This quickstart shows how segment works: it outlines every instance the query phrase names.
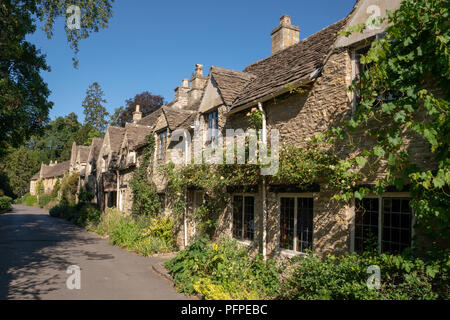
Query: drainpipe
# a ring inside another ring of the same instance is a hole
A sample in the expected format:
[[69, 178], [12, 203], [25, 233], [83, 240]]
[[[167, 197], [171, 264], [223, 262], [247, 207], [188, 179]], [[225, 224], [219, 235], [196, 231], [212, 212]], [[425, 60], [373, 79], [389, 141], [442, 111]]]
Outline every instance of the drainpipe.
[[[185, 196], [184, 218], [183, 216], [184, 230], [184, 246], [186, 247], [188, 246], [188, 242], [187, 217], [187, 189], [186, 187], [184, 198]], [[184, 151], [185, 165], [188, 165], [189, 157], [189, 153], [188, 155], [189, 149], [189, 144], [187, 139], [187, 135], [186, 130], [183, 135], [184, 141]]]
[[[263, 213], [262, 222], [263, 227], [262, 242], [262, 253], [265, 262], [267, 258], [267, 216], [266, 193], [266, 176], [263, 176], [262, 187], [262, 209]], [[267, 146], [267, 133], [266, 114], [264, 110], [261, 102], [258, 102], [258, 108], [260, 112], [261, 110], [262, 116], [262, 141], [265, 146]]]

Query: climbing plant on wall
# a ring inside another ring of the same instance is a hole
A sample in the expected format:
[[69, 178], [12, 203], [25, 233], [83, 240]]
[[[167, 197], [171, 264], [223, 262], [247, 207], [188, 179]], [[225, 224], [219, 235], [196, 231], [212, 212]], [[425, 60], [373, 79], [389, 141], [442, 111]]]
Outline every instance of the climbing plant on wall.
[[[343, 140], [354, 131], [363, 129], [376, 142], [372, 147], [361, 151], [358, 156], [344, 163], [349, 167], [357, 166], [361, 169], [384, 161], [387, 165], [387, 176], [377, 179], [375, 192], [382, 193], [388, 185], [393, 185], [401, 191], [408, 184], [412, 197], [411, 204], [417, 217], [418, 225], [438, 237], [447, 236], [450, 225], [450, 161], [449, 157], [450, 139], [449, 97], [450, 93], [450, 60], [449, 47], [450, 34], [449, 11], [450, 3], [445, 0], [404, 0], [397, 11], [388, 14], [387, 19], [389, 23], [384, 37], [374, 40], [368, 52], [361, 59], [361, 64], [366, 65], [366, 70], [353, 83], [350, 89], [356, 93], [359, 100], [359, 104], [354, 115], [342, 127], [336, 128], [330, 132], [332, 136]], [[427, 141], [428, 151], [433, 157], [427, 165], [435, 163], [432, 168], [425, 169], [414, 164], [411, 160], [413, 154], [409, 147], [411, 142], [415, 143]], [[358, 198], [364, 196], [369, 190], [349, 190], [340, 196], [347, 197], [349, 193]], [[357, 29], [341, 33], [347, 35]]]
[[132, 192], [133, 198], [132, 211], [134, 214], [154, 216], [158, 214], [161, 208], [159, 197], [157, 193], [156, 185], [149, 178], [150, 173], [152, 166], [152, 161], [155, 149], [155, 139], [153, 134], [149, 134], [147, 137], [147, 143], [142, 156], [142, 160], [138, 168], [134, 171], [132, 179], [130, 181], [130, 185]]

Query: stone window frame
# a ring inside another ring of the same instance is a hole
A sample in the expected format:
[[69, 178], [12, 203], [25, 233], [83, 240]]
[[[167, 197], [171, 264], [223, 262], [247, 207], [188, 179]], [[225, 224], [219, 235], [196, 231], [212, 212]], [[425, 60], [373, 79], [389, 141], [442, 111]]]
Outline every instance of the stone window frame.
[[[379, 203], [378, 208], [378, 252], [382, 253], [382, 238], [383, 234], [382, 231], [383, 227], [382, 223], [383, 209], [383, 198], [405, 199], [406, 198], [411, 200], [412, 198], [410, 192], [386, 192], [380, 196], [372, 194], [366, 196], [363, 198], [378, 199]], [[355, 252], [355, 236], [356, 210], [355, 199], [353, 199], [351, 204], [350, 211], [351, 216], [350, 219], [350, 252]], [[411, 216], [412, 214], [411, 223], [411, 242], [410, 247], [414, 249], [414, 244], [413, 240], [416, 234], [414, 227], [416, 221], [416, 217], [412, 208], [411, 209]]]
[[[167, 129], [163, 129], [165, 130], [162, 130], [157, 133], [158, 137], [158, 152], [157, 157], [158, 161], [165, 162], [166, 158], [167, 149], [168, 143], [167, 144], [168, 138], [168, 134]], [[163, 142], [162, 136], [163, 136], [164, 134], [164, 145]], [[163, 149], [164, 146], [164, 151]]]
[[[206, 144], [213, 144], [216, 140], [219, 133], [219, 108], [217, 107], [212, 109], [205, 113], [204, 114], [204, 118], [206, 130], [205, 135], [205, 140]], [[214, 136], [212, 132], [210, 137], [209, 132], [210, 128], [211, 129], [215, 129], [216, 131]], [[212, 121], [211, 128], [210, 127], [210, 119]], [[213, 116], [212, 120], [210, 117], [212, 114]], [[216, 115], [214, 118], [214, 113]]]
[[[256, 230], [257, 232], [256, 225], [256, 216], [255, 212], [256, 202], [256, 198], [255, 194], [251, 193], [233, 193], [231, 197], [231, 232], [232, 238], [236, 240], [239, 243], [244, 245], [251, 246], [255, 241], [256, 235], [257, 237]], [[244, 235], [244, 231], [245, 211], [245, 197], [252, 197], [253, 199], [253, 240], [245, 239], [244, 236], [240, 239], [234, 236], [233, 232], [234, 216], [234, 197], [237, 197], [235, 196], [240, 196], [244, 199], [242, 199], [243, 203], [242, 210], [242, 232]]]
[[[307, 255], [307, 253], [305, 252], [298, 251], [282, 248], [280, 243], [281, 241], [281, 198], [295, 198], [296, 200], [299, 198], [308, 198], [313, 199], [313, 227], [312, 246], [312, 250], [314, 250], [314, 220], [316, 213], [317, 193], [309, 192], [303, 193], [279, 193], [277, 196], [277, 216], [278, 214], [277, 221], [277, 237], [276, 250], [282, 254], [290, 257], [302, 255]], [[298, 201], [295, 201], [295, 207], [294, 211], [297, 217], [297, 211]], [[296, 230], [296, 221], [293, 229]]]

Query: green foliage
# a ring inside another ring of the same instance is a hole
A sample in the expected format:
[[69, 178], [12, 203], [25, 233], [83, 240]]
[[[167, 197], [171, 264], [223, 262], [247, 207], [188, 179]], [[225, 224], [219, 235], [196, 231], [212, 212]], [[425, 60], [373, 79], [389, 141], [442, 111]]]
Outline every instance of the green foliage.
[[37, 197], [34, 195], [29, 194], [31, 193], [26, 193], [21, 199], [21, 203], [25, 204], [27, 206], [33, 206], [37, 205]]
[[36, 182], [35, 188], [35, 192], [38, 197], [43, 194], [45, 190], [43, 182], [41, 179], [38, 179]]
[[263, 115], [261, 111], [256, 108], [252, 108], [250, 112], [247, 113], [248, 120], [249, 126], [257, 130], [261, 130], [262, 128], [262, 123]]
[[70, 174], [66, 174], [63, 178], [61, 182], [61, 197], [60, 202], [64, 204], [75, 204], [76, 200], [76, 196], [79, 177], [79, 173], [74, 173]]
[[133, 176], [130, 182], [130, 186], [132, 191], [133, 196], [132, 213], [139, 215], [145, 215], [156, 216], [159, 212], [161, 208], [160, 200], [154, 182], [149, 180], [149, 168], [151, 168], [151, 160], [153, 156], [155, 148], [155, 139], [153, 134], [149, 134], [147, 137], [147, 145], [144, 152], [140, 166], [134, 171]]
[[[438, 260], [428, 263], [416, 258], [392, 255], [368, 255], [360, 256], [356, 254], [349, 254], [339, 257], [331, 256], [321, 259], [311, 254], [301, 258], [294, 266], [292, 273], [282, 284], [281, 299], [322, 300], [397, 300], [435, 299], [440, 298], [448, 299], [448, 267], [449, 259], [448, 255], [442, 260]], [[381, 270], [381, 290], [367, 288], [367, 280], [370, 275], [366, 271], [370, 265], [378, 265]]]
[[90, 190], [88, 187], [81, 187], [80, 190], [78, 197], [79, 201], [86, 202], [90, 202], [94, 199], [94, 195]]
[[[271, 260], [264, 262], [261, 256], [250, 257], [246, 248], [241, 247], [233, 240], [221, 240], [217, 245], [203, 238], [194, 242], [174, 258], [166, 262], [165, 266], [172, 275], [179, 291], [188, 294], [198, 293], [204, 295], [206, 299], [230, 300], [251, 299], [350, 300], [387, 300], [434, 299], [448, 299], [450, 258], [448, 253], [440, 252], [422, 259], [409, 255], [392, 255], [372, 253], [365, 253], [364, 255], [352, 254], [337, 257], [330, 255], [321, 259], [311, 252], [306, 255], [293, 258], [287, 262], [278, 264]], [[373, 265], [379, 266], [381, 270], [381, 289], [368, 289], [367, 282], [370, 275], [366, 270]]]
[[142, 216], [135, 217], [129, 216], [124, 216], [123, 213], [116, 209], [107, 209], [101, 216], [100, 222], [95, 229], [96, 232], [103, 235], [109, 235], [109, 240], [111, 243], [146, 256], [156, 253], [165, 253], [173, 251], [175, 246], [173, 221], [169, 218]]
[[0, 196], [0, 213], [3, 213], [12, 210], [12, 198], [11, 198], [7, 196]]
[[43, 208], [49, 204], [53, 199], [51, 195], [52, 194], [41, 194], [38, 198], [38, 204], [40, 208]]
[[104, 93], [100, 85], [96, 81], [89, 86], [86, 92], [86, 96], [82, 104], [84, 110], [83, 112], [85, 116], [85, 124], [89, 125], [94, 128], [100, 133], [104, 133], [108, 124], [107, 118], [109, 114], [108, 113], [104, 105], [107, 101], [102, 97], [104, 97]]
[[61, 180], [62, 179], [58, 178], [57, 179], [51, 193], [51, 197], [55, 199], [59, 196], [59, 192], [61, 188]]
[[[450, 56], [448, 46], [450, 39], [448, 0], [404, 0], [397, 11], [388, 14], [389, 25], [386, 30], [386, 36], [382, 39], [374, 40], [368, 53], [361, 58], [361, 63], [369, 67], [353, 83], [350, 89], [356, 92], [360, 102], [355, 114], [346, 124], [345, 129], [350, 132], [361, 128], [368, 129], [375, 123], [384, 123], [375, 130], [367, 130], [367, 134], [376, 140], [376, 145], [370, 150], [363, 150], [356, 159], [360, 167], [369, 167], [385, 160], [388, 165], [388, 173], [386, 177], [378, 179], [376, 191], [381, 194], [388, 185], [393, 185], [401, 190], [408, 183], [413, 198], [411, 204], [417, 217], [418, 226], [427, 231], [429, 235], [437, 239], [447, 238], [450, 225], [450, 162], [449, 158], [450, 142], [450, 101]], [[412, 162], [409, 146], [410, 137], [414, 143], [426, 140], [430, 152], [437, 164], [434, 169], [420, 168]], [[349, 200], [348, 193], [341, 196], [345, 200]]]
[[206, 238], [201, 238], [191, 244], [184, 250], [178, 253], [176, 257], [166, 262], [165, 266], [172, 275], [179, 291], [188, 294], [198, 293], [205, 295], [205, 299], [262, 299], [277, 296], [280, 288], [278, 276], [281, 270], [277, 268], [274, 261], [263, 262], [262, 256], [250, 257], [246, 248], [240, 247], [235, 240], [225, 239], [220, 240], [217, 244], [209, 242]]
[[89, 203], [80, 203], [76, 205], [72, 204], [65, 203], [61, 203], [51, 208], [49, 212], [50, 216], [57, 218], [61, 218], [69, 221], [77, 225], [84, 227], [92, 228], [99, 223], [100, 217], [101, 212], [95, 204]]

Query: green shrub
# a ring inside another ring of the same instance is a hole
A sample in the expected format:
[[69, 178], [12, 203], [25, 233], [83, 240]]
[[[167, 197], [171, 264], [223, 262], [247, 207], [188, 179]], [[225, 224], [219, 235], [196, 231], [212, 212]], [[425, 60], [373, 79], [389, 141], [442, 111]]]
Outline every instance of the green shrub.
[[194, 242], [184, 250], [178, 253], [175, 258], [165, 263], [166, 267], [172, 275], [179, 291], [189, 294], [197, 293], [202, 294], [208, 299], [224, 298], [229, 299], [266, 299], [278, 295], [280, 290], [278, 277], [281, 270], [276, 266], [275, 261], [270, 260], [265, 263], [260, 255], [254, 257], [250, 257], [246, 248], [241, 247], [235, 240], [227, 239], [221, 239], [218, 244], [209, 242], [205, 237]]
[[88, 227], [88, 229], [91, 229], [99, 223], [101, 213], [95, 204], [89, 204], [81, 203], [77, 205], [69, 204], [65, 203], [61, 203], [51, 208], [49, 212], [50, 216], [58, 218], [62, 218], [82, 227]]
[[52, 197], [50, 194], [42, 194], [39, 196], [38, 203], [39, 207], [42, 208], [43, 208], [54, 199]]
[[[283, 289], [279, 299], [324, 300], [369, 300], [373, 299], [392, 300], [427, 299], [445, 298], [440, 292], [448, 292], [448, 283], [443, 285], [442, 281], [447, 283], [449, 259], [427, 263], [420, 259], [396, 255], [366, 255], [350, 254], [340, 257], [331, 256], [321, 259], [311, 254], [304, 257], [300, 258], [291, 275], [283, 284]], [[368, 289], [367, 280], [370, 275], [366, 271], [370, 265], [378, 265], [381, 270], [381, 289]], [[447, 290], [442, 288], [446, 286]]]
[[6, 212], [12, 210], [12, 205], [13, 199], [7, 196], [0, 196], [0, 213]]
[[72, 174], [66, 174], [63, 178], [61, 182], [60, 193], [61, 191], [61, 203], [65, 203], [67, 204], [74, 205], [76, 201], [76, 196], [79, 176], [76, 172]]
[[37, 205], [37, 197], [28, 193], [22, 197], [22, 203], [28, 206], [33, 206]]

